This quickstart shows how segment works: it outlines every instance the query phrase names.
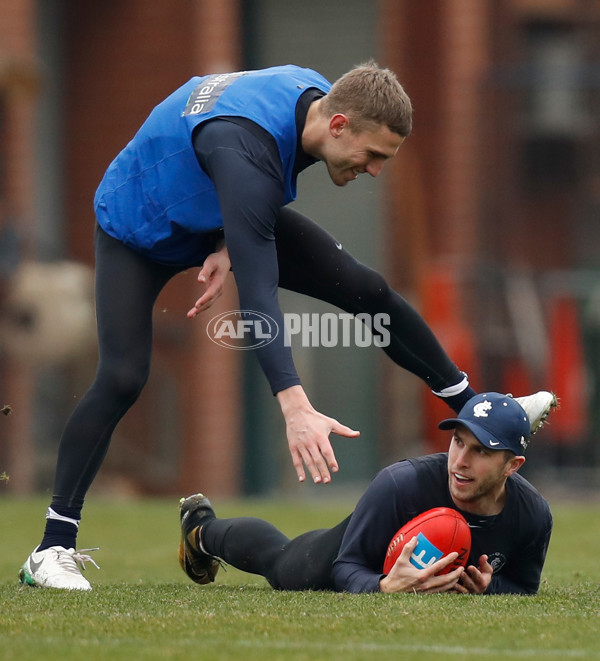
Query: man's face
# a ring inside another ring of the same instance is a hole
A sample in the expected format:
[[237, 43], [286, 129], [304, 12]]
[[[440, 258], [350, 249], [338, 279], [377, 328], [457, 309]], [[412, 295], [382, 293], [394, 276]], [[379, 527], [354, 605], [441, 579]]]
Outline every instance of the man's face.
[[331, 179], [338, 186], [344, 186], [349, 182], [355, 180], [359, 174], [368, 173], [375, 178], [380, 172], [385, 162], [393, 157], [404, 140], [402, 136], [390, 131], [388, 127], [380, 124], [373, 124], [366, 130], [354, 133], [350, 128], [350, 123], [344, 115], [335, 115], [330, 122], [330, 139], [323, 159], [326, 165]]
[[466, 427], [459, 425], [455, 430], [450, 444], [448, 458], [449, 489], [453, 500], [457, 506], [465, 511], [483, 515], [497, 514], [501, 511], [504, 503], [506, 478], [520, 467], [524, 461], [524, 457], [517, 457], [499, 450], [491, 450], [482, 445]]

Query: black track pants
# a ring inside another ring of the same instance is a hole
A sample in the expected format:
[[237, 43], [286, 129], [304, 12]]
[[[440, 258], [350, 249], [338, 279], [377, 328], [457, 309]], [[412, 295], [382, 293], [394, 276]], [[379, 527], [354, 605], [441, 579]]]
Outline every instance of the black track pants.
[[213, 519], [204, 524], [202, 531], [202, 543], [207, 552], [220, 558], [229, 564], [243, 571], [264, 576], [272, 587], [282, 590], [334, 590], [331, 568], [340, 548], [341, 541], [349, 521], [349, 517], [333, 528], [309, 531], [291, 540], [270, 523], [261, 519], [248, 517], [226, 519]]
[[[99, 348], [99, 362], [95, 380], [67, 423], [60, 444], [52, 505], [81, 509], [86, 494], [106, 454], [114, 428], [138, 397], [148, 377], [152, 350], [152, 310], [157, 297], [164, 285], [183, 268], [160, 265], [138, 254], [99, 229], [96, 233], [96, 306]], [[445, 353], [422, 318], [405, 300], [389, 287], [381, 275], [358, 262], [326, 232], [312, 221], [291, 209], [283, 208], [277, 224], [276, 233], [280, 286], [330, 303], [350, 313], [387, 313], [390, 318], [390, 345], [383, 350], [399, 365], [419, 377], [434, 391], [461, 381], [462, 375]]]

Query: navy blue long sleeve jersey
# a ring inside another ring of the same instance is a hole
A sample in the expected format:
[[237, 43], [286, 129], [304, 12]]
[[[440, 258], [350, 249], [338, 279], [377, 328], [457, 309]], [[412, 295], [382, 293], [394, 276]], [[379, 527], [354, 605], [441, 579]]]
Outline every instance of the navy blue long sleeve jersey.
[[[241, 309], [260, 311], [275, 320], [280, 329], [284, 327], [283, 317], [278, 300], [279, 273], [275, 237], [275, 226], [284, 201], [285, 184], [279, 155], [274, 138], [255, 123], [243, 118], [229, 117], [210, 121], [200, 127], [194, 138], [194, 148], [199, 162], [214, 184], [220, 203], [225, 237], [238, 290]], [[257, 356], [274, 393], [300, 383], [293, 361], [291, 349], [284, 345], [284, 334], [280, 333], [275, 341], [257, 350]], [[296, 109], [297, 134], [299, 142], [294, 168], [296, 174], [316, 161], [301, 150], [300, 139], [310, 103], [324, 95], [318, 90], [310, 89], [301, 96]]]
[[[336, 589], [356, 593], [378, 591], [385, 554], [390, 541], [399, 528], [419, 514], [435, 507], [447, 507], [458, 509], [453, 502], [448, 488], [447, 453], [441, 453], [394, 463], [379, 472], [360, 499], [345, 532], [333, 570]], [[533, 594], [537, 592], [552, 530], [552, 516], [547, 502], [525, 478], [515, 473], [506, 481], [506, 500], [502, 513], [492, 516], [479, 516], [461, 511], [471, 528], [472, 545], [469, 563], [477, 566], [480, 555], [486, 554], [495, 570], [487, 594], [510, 593]]]

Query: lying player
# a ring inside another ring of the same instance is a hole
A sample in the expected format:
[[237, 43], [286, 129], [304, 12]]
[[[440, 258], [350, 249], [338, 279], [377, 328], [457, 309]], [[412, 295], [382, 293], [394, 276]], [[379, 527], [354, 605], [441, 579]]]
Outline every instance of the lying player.
[[[524, 453], [530, 438], [530, 419], [518, 399], [492, 392], [471, 397], [456, 417], [442, 421], [438, 427], [453, 430], [449, 451], [398, 462], [382, 470], [371, 483], [350, 516], [333, 528], [307, 532], [291, 540], [267, 521], [249, 517], [217, 519], [208, 499], [200, 493], [181, 500], [182, 534], [179, 553], [181, 566], [193, 581], [202, 584], [213, 582], [221, 560], [247, 572], [264, 576], [273, 588], [285, 590], [332, 590], [354, 592], [412, 592], [509, 593], [536, 594], [552, 530], [552, 517], [547, 502], [530, 483], [517, 473], [525, 461]], [[408, 542], [388, 575], [382, 573], [384, 558], [389, 542], [399, 528], [417, 515], [435, 507], [450, 507], [461, 512], [471, 527], [472, 544], [469, 564], [442, 575], [435, 575], [454, 561], [458, 554], [452, 553], [426, 569], [418, 569], [410, 563], [410, 556], [416, 545], [416, 537]], [[556, 398], [550, 393], [542, 392], [539, 397], [556, 404]], [[541, 422], [533, 419], [531, 428], [537, 429]]]

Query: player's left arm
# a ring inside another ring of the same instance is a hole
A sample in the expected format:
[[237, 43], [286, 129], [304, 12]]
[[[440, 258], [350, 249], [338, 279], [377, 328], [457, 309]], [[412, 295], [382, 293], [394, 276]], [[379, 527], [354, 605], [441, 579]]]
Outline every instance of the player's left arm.
[[[270, 148], [245, 128], [218, 120], [207, 124], [198, 134], [195, 148], [201, 165], [213, 182], [219, 201], [224, 231], [239, 296], [240, 310], [265, 315], [273, 321], [275, 328], [285, 329], [284, 318], [278, 300], [279, 271], [275, 229], [284, 199], [284, 188], [279, 157], [274, 160]], [[312, 407], [302, 387], [293, 360], [291, 349], [285, 341], [285, 332], [277, 332], [273, 339], [254, 351], [280, 405], [286, 422], [286, 433], [293, 463], [301, 482], [305, 479], [305, 465], [315, 482], [330, 482], [330, 470], [337, 471], [337, 462], [329, 437], [330, 433], [354, 437], [359, 433], [320, 413]]]
[[492, 580], [493, 574], [493, 567], [488, 561], [488, 555], [482, 555], [479, 559], [478, 566], [470, 565], [466, 567], [465, 571], [460, 577], [454, 588], [454, 592], [466, 594], [482, 594], [486, 592]]
[[493, 575], [492, 580], [486, 592], [488, 594], [536, 594], [539, 588], [541, 577], [549, 542], [551, 531], [549, 530], [543, 539], [536, 539], [515, 555], [513, 559], [499, 571]]
[[513, 550], [505, 565], [495, 572], [485, 594], [536, 594], [538, 590], [552, 531], [552, 517], [548, 508], [544, 511], [538, 511], [535, 523], [537, 530], [534, 528], [522, 533], [522, 538], [527, 539], [527, 543], [521, 545], [517, 544]]

